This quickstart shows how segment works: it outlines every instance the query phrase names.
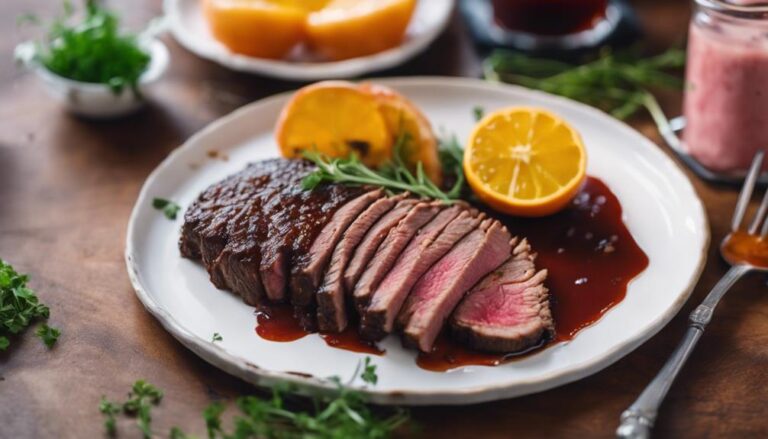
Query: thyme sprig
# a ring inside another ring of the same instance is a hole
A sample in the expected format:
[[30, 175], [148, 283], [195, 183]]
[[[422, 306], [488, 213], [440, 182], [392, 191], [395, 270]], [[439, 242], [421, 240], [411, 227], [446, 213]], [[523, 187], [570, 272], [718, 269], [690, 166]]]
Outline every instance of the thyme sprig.
[[314, 163], [318, 167], [315, 171], [307, 175], [302, 181], [303, 188], [307, 190], [313, 189], [322, 183], [336, 183], [356, 185], [368, 185], [381, 187], [394, 192], [406, 192], [442, 201], [448, 204], [455, 202], [459, 197], [463, 183], [463, 174], [457, 180], [453, 187], [446, 192], [431, 181], [424, 171], [421, 161], [417, 164], [415, 176], [407, 167], [402, 155], [410, 141], [410, 136], [402, 132], [395, 143], [393, 156], [392, 160], [376, 170], [370, 168], [360, 161], [356, 155], [352, 155], [346, 158], [330, 158], [324, 154], [307, 149], [303, 153], [304, 158]]

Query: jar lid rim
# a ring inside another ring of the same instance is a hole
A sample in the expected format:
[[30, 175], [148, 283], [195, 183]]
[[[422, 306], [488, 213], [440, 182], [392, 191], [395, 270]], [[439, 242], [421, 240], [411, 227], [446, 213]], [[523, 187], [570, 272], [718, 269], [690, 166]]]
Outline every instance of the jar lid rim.
[[763, 3], [744, 5], [746, 4], [737, 4], [721, 0], [695, 0], [696, 4], [713, 10], [727, 14], [731, 14], [747, 18], [764, 18], [762, 15], [768, 13], [768, 2]]

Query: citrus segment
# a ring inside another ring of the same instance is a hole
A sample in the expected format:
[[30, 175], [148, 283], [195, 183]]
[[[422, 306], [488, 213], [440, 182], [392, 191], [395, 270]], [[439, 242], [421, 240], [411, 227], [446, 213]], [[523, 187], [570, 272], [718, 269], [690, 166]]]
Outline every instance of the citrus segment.
[[332, 0], [325, 7], [309, 15], [306, 28], [309, 45], [327, 58], [339, 60], [363, 56], [383, 51], [397, 46], [401, 43], [416, 6], [416, 0]]
[[314, 150], [332, 157], [342, 158], [355, 154], [368, 166], [377, 166], [387, 161], [391, 155], [392, 139], [377, 102], [371, 94], [361, 91], [355, 84], [339, 81], [325, 81], [304, 88], [298, 91], [283, 109], [276, 128], [276, 139], [284, 157], [291, 158], [301, 157], [303, 150]]
[[576, 130], [559, 117], [543, 109], [518, 107], [499, 110], [483, 118], [477, 125], [471, 135], [464, 156], [464, 168], [468, 183], [478, 197], [493, 208], [505, 213], [526, 216], [541, 216], [551, 214], [561, 209], [574, 197], [586, 175], [586, 153], [580, 136]]
[[233, 52], [250, 56], [265, 58], [283, 58], [305, 37], [305, 21], [312, 7], [321, 7], [311, 1], [309, 7], [300, 7], [301, 1], [275, 0], [203, 0], [203, 10], [213, 36]]

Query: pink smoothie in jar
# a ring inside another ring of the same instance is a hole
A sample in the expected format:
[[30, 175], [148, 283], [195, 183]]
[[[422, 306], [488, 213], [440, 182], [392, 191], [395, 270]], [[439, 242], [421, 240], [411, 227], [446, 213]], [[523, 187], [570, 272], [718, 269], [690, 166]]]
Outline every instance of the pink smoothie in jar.
[[686, 150], [702, 164], [713, 171], [729, 173], [741, 171], [748, 168], [754, 155], [759, 149], [768, 150], [768, 6], [747, 4], [752, 2], [744, 0], [728, 3], [715, 0], [696, 0], [696, 7], [689, 31], [684, 112], [687, 121], [683, 137]]

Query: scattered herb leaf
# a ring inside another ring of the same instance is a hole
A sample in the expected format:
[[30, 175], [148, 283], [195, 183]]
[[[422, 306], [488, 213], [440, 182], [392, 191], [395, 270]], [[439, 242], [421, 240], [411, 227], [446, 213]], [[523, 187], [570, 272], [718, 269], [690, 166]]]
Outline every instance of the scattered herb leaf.
[[177, 219], [177, 215], [181, 208], [178, 204], [172, 201], [166, 199], [160, 198], [154, 198], [152, 204], [153, 207], [158, 210], [161, 210], [168, 219], [173, 220]]
[[[51, 24], [43, 41], [33, 45], [34, 51], [33, 58], [52, 72], [63, 77], [82, 82], [107, 84], [115, 93], [121, 92], [126, 86], [136, 90], [139, 79], [149, 64], [150, 56], [141, 48], [135, 35], [121, 33], [118, 18], [115, 14], [102, 8], [97, 0], [87, 0], [84, 19], [79, 23], [71, 23], [73, 12], [70, 2], [65, 2], [64, 15], [54, 20]], [[29, 22], [33, 20], [28, 14], [23, 20]]]
[[303, 189], [310, 190], [324, 182], [328, 182], [355, 185], [370, 185], [382, 187], [397, 192], [409, 192], [413, 194], [436, 199], [449, 204], [459, 198], [453, 195], [456, 191], [445, 192], [431, 181], [426, 175], [421, 164], [417, 164], [416, 175], [412, 173], [405, 164], [402, 155], [410, 139], [407, 134], [401, 134], [397, 139], [394, 148], [393, 160], [383, 166], [378, 170], [373, 170], [362, 163], [355, 154], [347, 158], [330, 158], [323, 154], [307, 150], [303, 152], [304, 158], [311, 161], [317, 165], [317, 169], [302, 180]]
[[60, 330], [56, 328], [50, 326], [44, 323], [38, 327], [36, 331], [36, 336], [40, 337], [44, 344], [50, 349], [52, 348], [57, 341], [60, 334]]
[[481, 120], [484, 116], [485, 112], [484, 108], [481, 106], [476, 106], [473, 108], [473, 112], [474, 120], [477, 122]]
[[[10, 345], [10, 336], [19, 333], [31, 325], [35, 320], [48, 318], [50, 313], [49, 308], [40, 302], [34, 291], [27, 287], [28, 276], [17, 273], [11, 265], [0, 259], [0, 350], [6, 350]], [[52, 340], [51, 346], [60, 333], [57, 329], [49, 328], [51, 332], [55, 331], [55, 337], [51, 339], [42, 338], [46, 345]]]
[[215, 332], [212, 337], [212, 342], [216, 342], [223, 341], [223, 337], [217, 332]]
[[361, 375], [361, 379], [365, 382], [374, 385], [376, 385], [378, 381], [378, 377], [376, 371], [376, 365], [372, 364], [370, 357], [366, 357], [364, 363], [364, 369]]
[[106, 399], [106, 397], [102, 396], [99, 406], [99, 410], [105, 417], [104, 427], [107, 433], [110, 437], [115, 437], [117, 432], [116, 427], [116, 415], [120, 413], [121, 409], [120, 405], [111, 402]]
[[577, 100], [602, 109], [620, 119], [629, 118], [642, 108], [646, 109], [662, 132], [668, 131], [669, 123], [658, 102], [649, 88], [683, 89], [683, 79], [668, 72], [684, 67], [685, 61], [685, 51], [673, 48], [656, 56], [644, 58], [629, 53], [617, 54], [605, 50], [598, 59], [584, 65], [576, 66], [558, 61], [530, 57], [523, 54], [500, 50], [495, 51], [485, 62], [485, 77], [490, 80], [510, 82]]
[[[288, 401], [293, 398], [287, 393], [291, 390], [289, 386], [275, 386], [269, 398], [253, 396], [239, 397], [235, 403], [241, 413], [234, 417], [230, 428], [224, 428], [222, 418], [226, 407], [222, 402], [216, 402], [208, 406], [203, 413], [208, 439], [331, 439], [354, 438], [383, 439], [390, 437], [393, 432], [409, 420], [409, 412], [402, 408], [373, 410], [366, 403], [362, 394], [344, 387], [338, 377], [330, 378], [338, 387], [332, 395], [312, 397], [309, 405], [303, 400]], [[116, 415], [122, 410], [127, 413], [140, 413], [140, 407], [146, 406], [147, 422], [139, 425], [145, 438], [151, 436], [149, 412], [152, 404], [157, 404], [162, 397], [162, 392], [143, 381], [137, 381], [129, 395], [129, 400], [121, 406], [102, 399], [98, 409], [106, 416], [105, 427], [112, 437], [116, 434]], [[362, 373], [358, 376], [369, 384], [377, 383], [376, 366], [372, 364], [370, 357], [366, 357]], [[168, 435], [172, 439], [192, 439], [180, 427], [173, 427]], [[360, 372], [359, 367], [352, 378], [353, 382]]]

